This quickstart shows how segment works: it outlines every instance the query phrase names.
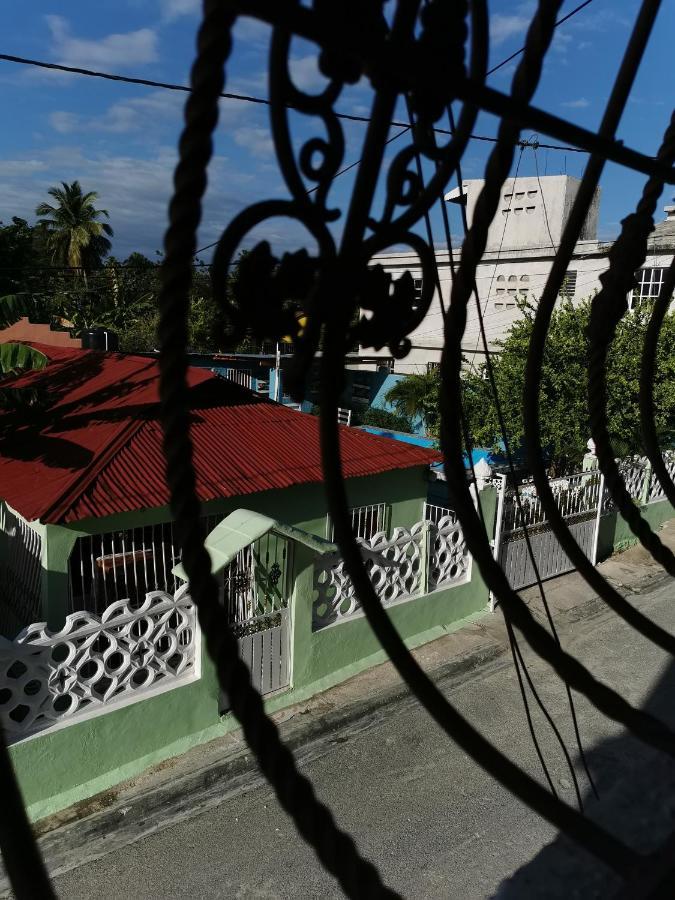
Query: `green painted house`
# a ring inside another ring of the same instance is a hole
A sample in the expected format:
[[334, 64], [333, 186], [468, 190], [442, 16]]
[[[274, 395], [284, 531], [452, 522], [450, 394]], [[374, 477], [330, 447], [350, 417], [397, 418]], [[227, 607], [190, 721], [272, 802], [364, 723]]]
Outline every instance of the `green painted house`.
[[[140, 356], [44, 348], [51, 361], [45, 370], [20, 376], [12, 386], [34, 400], [0, 416], [0, 712], [29, 812], [36, 819], [117, 784], [148, 767], [236, 727], [201, 644], [196, 612], [183, 578], [169, 510], [158, 408], [157, 362]], [[225, 605], [253, 679], [271, 709], [299, 701], [384, 658], [361, 611], [333, 540], [323, 492], [317, 419], [272, 402], [232, 382], [197, 368], [189, 370], [195, 469], [207, 541]], [[353, 527], [378, 596], [410, 646], [425, 642], [487, 608], [487, 591], [473, 567], [455, 516], [448, 508], [426, 504], [430, 450], [342, 427], [341, 446]], [[479, 495], [487, 520], [494, 520], [494, 493], [489, 487]]]

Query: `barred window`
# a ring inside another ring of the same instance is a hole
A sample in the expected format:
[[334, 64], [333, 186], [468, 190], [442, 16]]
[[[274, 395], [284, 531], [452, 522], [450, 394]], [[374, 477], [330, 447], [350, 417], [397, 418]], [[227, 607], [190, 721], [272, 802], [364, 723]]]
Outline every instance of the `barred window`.
[[[388, 533], [390, 506], [385, 503], [358, 506], [350, 510], [351, 524], [355, 537], [365, 540], [369, 540], [379, 532]], [[334, 540], [334, 527], [329, 515], [326, 519], [326, 535], [329, 540]]]
[[560, 291], [560, 296], [570, 300], [573, 299], [576, 290], [577, 276], [577, 270], [568, 270], [565, 275]]
[[662, 286], [666, 268], [642, 268], [636, 274], [637, 286], [631, 293], [629, 300], [629, 304], [631, 308], [638, 304], [643, 300], [648, 299], [654, 299], [658, 297]]

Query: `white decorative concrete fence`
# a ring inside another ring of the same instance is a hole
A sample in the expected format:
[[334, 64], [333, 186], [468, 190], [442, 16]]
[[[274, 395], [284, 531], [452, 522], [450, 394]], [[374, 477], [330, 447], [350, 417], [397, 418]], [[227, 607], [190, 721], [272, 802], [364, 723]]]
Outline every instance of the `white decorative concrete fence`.
[[174, 595], [161, 591], [150, 591], [141, 605], [134, 606], [127, 600], [115, 601], [99, 616], [84, 612], [69, 614], [61, 631], [51, 633], [45, 623], [31, 624], [12, 641], [0, 637], [0, 718], [9, 741], [15, 741], [57, 724], [68, 723], [188, 682], [199, 675], [198, 636], [195, 607], [187, 591], [188, 585], [183, 585]]
[[[648, 492], [648, 502], [652, 502], [666, 499], [665, 493], [655, 473], [650, 466], [650, 480]], [[662, 455], [667, 471], [671, 478], [675, 481], [675, 452], [671, 451], [665, 451]]]
[[[426, 520], [415, 523], [410, 529], [395, 527], [390, 539], [381, 531], [368, 540], [358, 539], [358, 544], [362, 547], [367, 571], [376, 594], [384, 606], [425, 594], [438, 589], [464, 583], [470, 576], [470, 558], [460, 526], [454, 513], [448, 509], [437, 507], [425, 507]], [[361, 612], [360, 605], [352, 582], [344, 568], [344, 563], [338, 556], [322, 558], [315, 570], [314, 585], [316, 594], [313, 606], [313, 624], [315, 631]]]

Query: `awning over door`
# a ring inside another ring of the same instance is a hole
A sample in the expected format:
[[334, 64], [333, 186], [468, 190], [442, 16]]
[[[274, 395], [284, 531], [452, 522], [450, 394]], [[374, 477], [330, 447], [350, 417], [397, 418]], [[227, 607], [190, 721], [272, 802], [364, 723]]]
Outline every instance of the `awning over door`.
[[[239, 552], [271, 531], [304, 545], [320, 555], [338, 552], [337, 546], [331, 542], [253, 511], [239, 508], [229, 515], [210, 532], [205, 541], [205, 547], [211, 558], [211, 574], [216, 574], [229, 565]], [[185, 581], [189, 580], [181, 563], [172, 569], [173, 574]]]

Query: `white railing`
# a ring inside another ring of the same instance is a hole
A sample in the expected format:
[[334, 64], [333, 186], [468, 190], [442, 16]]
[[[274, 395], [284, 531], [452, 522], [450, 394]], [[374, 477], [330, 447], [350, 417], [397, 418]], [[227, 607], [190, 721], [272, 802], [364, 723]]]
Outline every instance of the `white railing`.
[[253, 382], [252, 371], [248, 369], [225, 368], [216, 370], [220, 376], [225, 378], [251, 390], [253, 389]]
[[434, 524], [438, 524], [439, 521], [450, 514], [454, 515], [451, 510], [447, 507], [431, 504], [425, 502], [423, 506], [423, 519]]
[[[378, 533], [386, 534], [388, 530], [390, 507], [384, 502], [376, 504], [371, 504], [353, 508], [349, 511], [353, 535], [358, 539], [369, 540]], [[326, 539], [334, 541], [334, 527], [329, 514], [326, 518]]]
[[158, 692], [183, 685], [199, 676], [199, 639], [195, 607], [187, 591], [189, 585], [182, 585], [174, 595], [159, 591], [149, 592], [143, 603], [134, 607], [128, 600], [114, 602], [99, 616], [85, 612], [71, 613], [60, 631], [51, 632], [44, 623], [31, 624], [13, 640], [0, 639], [0, 720], [9, 740], [15, 741], [56, 725], [69, 723]]
[[351, 424], [352, 409], [337, 408], [337, 418], [338, 424], [350, 426]]
[[[381, 603], [386, 606], [441, 588], [463, 583], [470, 577], [470, 558], [459, 523], [451, 510], [443, 508], [446, 514], [439, 517], [437, 522], [421, 521], [409, 528], [395, 527], [390, 539], [381, 531], [368, 540], [358, 539], [371, 583]], [[316, 566], [314, 579], [315, 597], [313, 605], [313, 628], [317, 630], [361, 612], [353, 585], [339, 556], [326, 557]]]
[[41, 615], [42, 536], [19, 515], [5, 505], [0, 508], [0, 529], [7, 543], [7, 550], [0, 566], [0, 633], [6, 636], [11, 636]]
[[[597, 510], [600, 486], [600, 474], [594, 470], [552, 480], [549, 483], [561, 515], [568, 518]], [[518, 487], [516, 497], [516, 489], [511, 488], [506, 491], [504, 500], [503, 523], [503, 534], [507, 534], [525, 526], [530, 527], [546, 523], [547, 519], [535, 486], [531, 484], [525, 484]]]

